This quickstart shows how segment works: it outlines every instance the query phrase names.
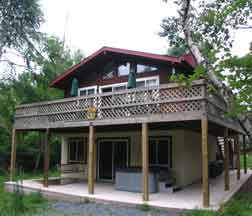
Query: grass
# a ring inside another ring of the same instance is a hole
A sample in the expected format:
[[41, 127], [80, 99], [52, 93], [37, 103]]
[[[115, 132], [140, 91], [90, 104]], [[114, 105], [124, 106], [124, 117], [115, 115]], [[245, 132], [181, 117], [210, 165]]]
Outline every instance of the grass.
[[187, 212], [182, 215], [185, 216], [252, 216], [252, 193], [242, 193], [244, 194], [239, 194], [237, 195], [219, 210], [218, 212], [210, 211], [196, 210]]
[[136, 205], [136, 208], [142, 211], [150, 211], [151, 209], [151, 207], [147, 204], [149, 203], [142, 203], [144, 204], [140, 204]]
[[[248, 154], [246, 160], [247, 158], [247, 167], [252, 169], [252, 153], [250, 153]], [[244, 158], [242, 154], [241, 157], [241, 161], [240, 159], [241, 163], [241, 167], [243, 168], [244, 160]]]
[[[9, 180], [6, 174], [7, 173], [2, 173], [2, 175], [0, 171], [0, 216], [30, 216], [34, 215], [39, 212], [43, 212], [47, 211], [49, 207], [49, 203], [42, 196], [39, 192], [35, 193], [32, 193], [28, 195], [24, 195], [23, 191], [21, 190], [15, 189], [15, 193], [9, 193], [4, 191], [4, 182]], [[24, 174], [23, 176], [22, 174], [22, 179], [35, 178], [40, 178], [43, 176], [40, 174], [36, 175], [30, 174]], [[54, 172], [49, 176], [58, 176], [58, 172]]]

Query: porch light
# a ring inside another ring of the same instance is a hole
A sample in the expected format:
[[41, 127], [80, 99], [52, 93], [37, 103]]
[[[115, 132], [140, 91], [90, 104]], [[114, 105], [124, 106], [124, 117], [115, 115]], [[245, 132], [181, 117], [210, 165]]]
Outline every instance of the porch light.
[[70, 95], [73, 97], [78, 96], [78, 90], [79, 84], [77, 79], [75, 78], [72, 80], [71, 89]]

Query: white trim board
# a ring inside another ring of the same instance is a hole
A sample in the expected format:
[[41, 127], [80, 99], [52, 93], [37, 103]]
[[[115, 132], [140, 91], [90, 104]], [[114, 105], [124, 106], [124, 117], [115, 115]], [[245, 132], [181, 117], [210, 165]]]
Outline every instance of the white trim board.
[[[127, 88], [127, 82], [123, 82], [121, 83], [117, 83], [106, 85], [99, 86], [99, 93], [102, 93], [102, 89], [112, 87], [113, 90], [113, 87], [126, 86]], [[146, 77], [138, 78], [137, 77], [136, 82], [145, 81], [145, 82], [149, 80], [156, 79], [157, 81], [158, 86], [160, 84], [159, 77], [160, 76], [152, 76], [150, 77]]]

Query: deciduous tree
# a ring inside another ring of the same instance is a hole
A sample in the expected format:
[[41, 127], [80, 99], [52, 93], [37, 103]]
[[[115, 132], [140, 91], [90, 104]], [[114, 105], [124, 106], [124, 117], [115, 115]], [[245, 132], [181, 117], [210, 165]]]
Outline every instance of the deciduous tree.
[[[235, 106], [230, 106], [230, 113], [235, 114], [239, 119], [242, 125], [240, 116], [245, 112], [251, 111], [251, 96], [247, 96], [251, 93], [251, 76], [249, 72], [251, 69], [251, 53], [248, 54], [244, 53], [244, 57], [240, 58], [233, 56], [232, 52], [233, 40], [233, 36], [238, 29], [252, 29], [251, 23], [252, 15], [252, 0], [178, 0], [174, 1], [170, 0], [177, 5], [178, 11], [177, 16], [168, 17], [163, 20], [161, 26], [163, 30], [160, 35], [168, 38], [171, 46], [180, 47], [187, 46], [189, 50], [194, 56], [198, 65], [195, 70], [193, 78], [197, 78], [201, 76], [207, 77], [228, 103]], [[247, 134], [251, 139], [251, 134]], [[224, 85], [224, 81], [228, 84]], [[236, 97], [232, 97], [235, 93]]]

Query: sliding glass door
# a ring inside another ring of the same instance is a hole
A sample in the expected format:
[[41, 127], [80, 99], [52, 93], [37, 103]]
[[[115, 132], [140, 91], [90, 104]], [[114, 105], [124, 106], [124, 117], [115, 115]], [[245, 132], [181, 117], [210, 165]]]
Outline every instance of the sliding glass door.
[[104, 181], [113, 181], [115, 177], [115, 173], [117, 169], [123, 168], [127, 167], [128, 163], [128, 140], [126, 139], [121, 140], [119, 139], [100, 139], [98, 143], [98, 179]]

